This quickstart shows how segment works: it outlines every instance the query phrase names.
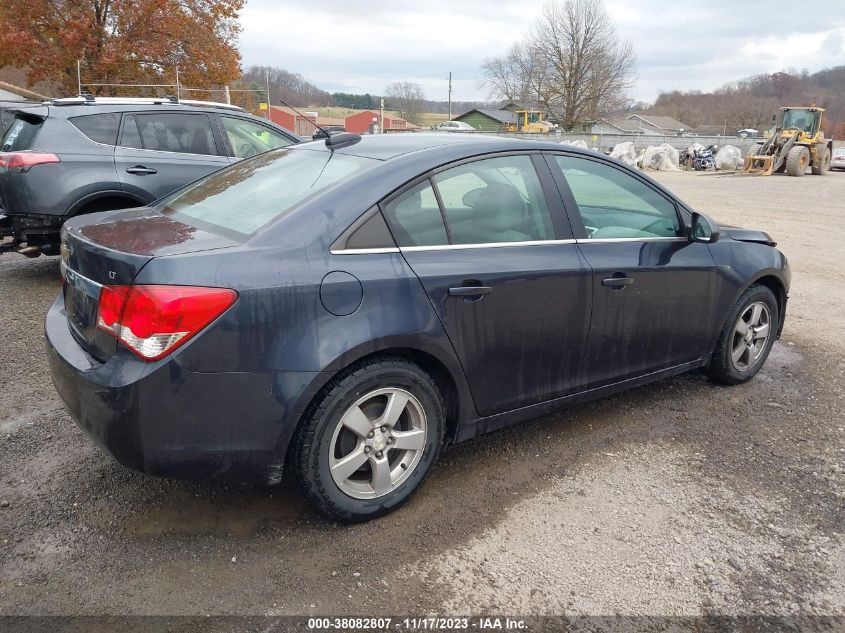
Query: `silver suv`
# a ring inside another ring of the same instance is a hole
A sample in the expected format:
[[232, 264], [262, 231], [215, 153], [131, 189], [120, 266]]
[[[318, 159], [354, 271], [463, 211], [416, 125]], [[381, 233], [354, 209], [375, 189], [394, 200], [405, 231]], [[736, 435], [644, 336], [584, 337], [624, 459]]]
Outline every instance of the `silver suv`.
[[29, 256], [58, 254], [60, 226], [70, 217], [93, 212], [143, 206], [183, 186], [243, 158], [301, 141], [293, 133], [267, 120], [252, 116], [236, 106], [167, 98], [155, 99], [94, 98], [90, 96], [55, 100], [14, 110], [14, 119], [0, 141], [0, 240], [11, 237], [11, 243], [0, 244], [0, 250], [13, 250]]

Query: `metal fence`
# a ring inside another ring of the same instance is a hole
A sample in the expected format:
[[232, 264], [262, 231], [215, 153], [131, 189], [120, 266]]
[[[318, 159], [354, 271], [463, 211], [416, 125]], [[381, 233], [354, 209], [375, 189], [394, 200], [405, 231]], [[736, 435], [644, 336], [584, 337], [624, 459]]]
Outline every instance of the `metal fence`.
[[596, 148], [603, 152], [610, 152], [618, 143], [633, 142], [637, 151], [648, 147], [666, 143], [679, 150], [688, 149], [694, 142], [706, 146], [714, 144], [720, 147], [727, 145], [733, 145], [739, 148], [744, 156], [748, 147], [757, 143], [758, 139], [733, 136], [685, 136], [669, 135], [665, 136], [634, 134], [557, 134], [553, 132], [548, 134], [508, 133], [495, 133], [490, 132], [482, 134], [566, 143], [572, 143], [578, 141], [584, 141], [589, 148]]

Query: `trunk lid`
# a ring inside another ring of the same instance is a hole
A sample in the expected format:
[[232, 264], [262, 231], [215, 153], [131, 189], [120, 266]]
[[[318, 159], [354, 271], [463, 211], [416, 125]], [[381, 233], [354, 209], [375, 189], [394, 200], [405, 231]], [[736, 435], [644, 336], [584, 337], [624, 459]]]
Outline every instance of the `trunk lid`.
[[[139, 272], [154, 257], [236, 246], [236, 242], [169, 218], [149, 209], [142, 208], [124, 211], [92, 214], [70, 220], [63, 226], [61, 244], [61, 269], [65, 282], [63, 288], [65, 308], [70, 329], [80, 344], [94, 357], [104, 361], [116, 351], [116, 338], [97, 328], [100, 289], [106, 285], [131, 285]], [[178, 285], [179, 279], [166, 282]]]

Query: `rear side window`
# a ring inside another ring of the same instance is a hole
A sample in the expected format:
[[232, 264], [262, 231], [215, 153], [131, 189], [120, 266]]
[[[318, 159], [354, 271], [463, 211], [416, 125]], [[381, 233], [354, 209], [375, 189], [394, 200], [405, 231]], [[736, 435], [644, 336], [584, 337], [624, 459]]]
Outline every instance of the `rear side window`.
[[437, 187], [455, 244], [478, 244], [546, 240], [554, 240], [555, 236], [550, 214], [540, 182], [529, 156], [521, 155], [484, 159], [469, 163], [438, 173], [433, 179]]
[[377, 163], [373, 160], [354, 156], [318, 151], [299, 151], [279, 149], [239, 162], [163, 199], [157, 206], [158, 210], [190, 224], [213, 231], [247, 237], [269, 223], [284, 215], [297, 205], [318, 192]]
[[163, 113], [155, 113], [147, 114], [138, 113], [126, 116], [120, 142], [121, 146], [150, 150], [205, 155], [218, 155], [209, 117], [205, 114]]
[[109, 145], [115, 145], [117, 140], [117, 136], [120, 123], [120, 113], [105, 113], [75, 117], [69, 119], [72, 124], [89, 139], [98, 143]]
[[384, 205], [384, 212], [392, 229], [397, 242], [400, 246], [421, 246], [444, 245], [449, 243], [445, 227], [435, 193], [429, 180], [425, 180]]
[[1, 150], [5, 152], [24, 150], [31, 149], [34, 142], [35, 138], [43, 123], [42, 119], [36, 117], [28, 118], [17, 116], [5, 134], [3, 138]]

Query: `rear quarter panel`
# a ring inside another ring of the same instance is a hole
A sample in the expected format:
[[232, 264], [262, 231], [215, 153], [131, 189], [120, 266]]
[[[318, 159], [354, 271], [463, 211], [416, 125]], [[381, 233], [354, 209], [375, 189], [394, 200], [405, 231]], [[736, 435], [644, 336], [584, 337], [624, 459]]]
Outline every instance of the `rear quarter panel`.
[[[192, 371], [336, 371], [367, 354], [391, 347], [406, 346], [428, 352], [448, 365], [455, 363], [453, 351], [420, 283], [399, 253], [360, 255], [332, 255], [319, 248], [302, 248], [284, 252], [268, 248], [256, 249], [245, 247], [155, 258], [137, 275], [135, 283], [179, 283], [233, 288], [239, 292], [238, 302], [208, 329], [178, 352], [178, 363]], [[362, 295], [359, 307], [348, 316], [338, 316], [328, 311], [321, 300], [320, 289], [324, 277], [333, 270], [347, 273], [360, 280]]]
[[5, 181], [4, 191], [9, 212], [15, 214], [37, 214], [63, 216], [78, 208], [78, 202], [102, 192], [121, 192], [121, 186], [114, 166], [113, 147], [90, 141], [64, 118], [47, 118], [37, 136], [33, 145], [34, 150], [58, 154], [61, 162], [57, 164], [36, 165], [25, 173], [3, 173]]

